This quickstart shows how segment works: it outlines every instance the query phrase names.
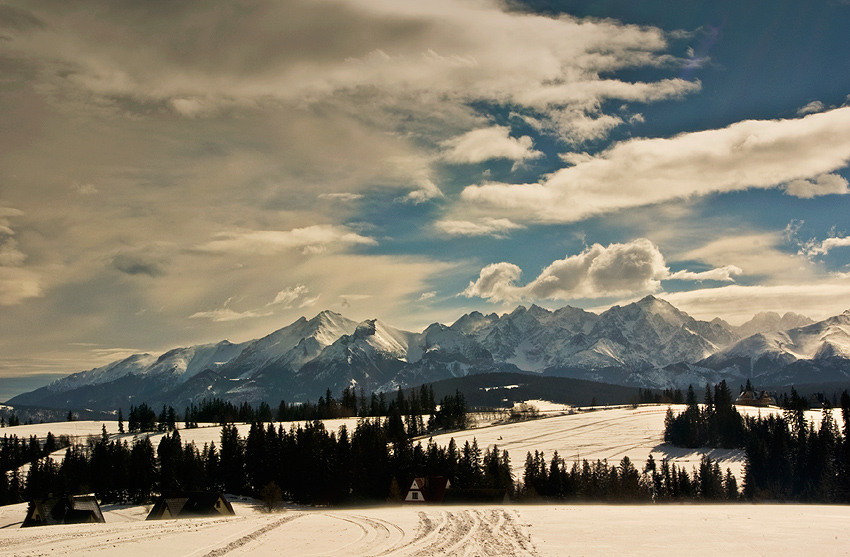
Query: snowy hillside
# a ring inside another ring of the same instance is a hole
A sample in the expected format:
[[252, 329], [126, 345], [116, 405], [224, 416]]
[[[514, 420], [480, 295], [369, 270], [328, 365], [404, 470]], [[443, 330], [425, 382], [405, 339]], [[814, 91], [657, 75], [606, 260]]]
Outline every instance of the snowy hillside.
[[[153, 554], [210, 556], [227, 555], [332, 555], [345, 556], [378, 555], [408, 557], [471, 555], [558, 557], [565, 555], [613, 555], [660, 556], [736, 554], [775, 556], [808, 554], [816, 538], [818, 554], [843, 555], [850, 544], [850, 508], [842, 506], [747, 504], [709, 505], [660, 504], [656, 505], [489, 505], [425, 506], [405, 505], [358, 508], [318, 508], [290, 506], [268, 514], [252, 499], [230, 497], [237, 516], [175, 520], [145, 521], [150, 506], [103, 505], [106, 524], [62, 525], [22, 529], [18, 527], [26, 512], [26, 503], [0, 507], [0, 556], [71, 555], [114, 555], [146, 557]], [[613, 464], [628, 455], [639, 469], [650, 450], [656, 458], [665, 456], [689, 469], [699, 461], [701, 451], [671, 448], [659, 443], [665, 407], [650, 407], [609, 409], [479, 429], [455, 434], [457, 444], [476, 438], [481, 449], [495, 445], [509, 450], [515, 475], [520, 474], [525, 451], [542, 450], [549, 457], [556, 451], [568, 461], [575, 458], [604, 459]], [[9, 432], [21, 436], [67, 433], [84, 439], [87, 434], [99, 434], [103, 425], [115, 436], [116, 422], [62, 422], [9, 428]], [[220, 428], [211, 426], [179, 431], [183, 440], [200, 444], [219, 441]], [[738, 473], [741, 463], [738, 451], [710, 451], [711, 457]], [[343, 424], [353, 428], [354, 421], [332, 420], [325, 424], [331, 431]], [[434, 441], [447, 444], [449, 436], [439, 436]], [[249, 425], [238, 426], [244, 438]], [[161, 434], [153, 434], [152, 441], [157, 444]]]

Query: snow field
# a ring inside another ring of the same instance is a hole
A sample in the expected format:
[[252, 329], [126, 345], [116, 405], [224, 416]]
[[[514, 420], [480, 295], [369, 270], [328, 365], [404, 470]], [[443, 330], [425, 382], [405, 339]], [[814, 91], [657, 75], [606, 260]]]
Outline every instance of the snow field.
[[24, 515], [26, 504], [4, 507], [0, 513], [0, 556], [111, 555], [146, 557], [155, 554], [186, 557], [253, 556], [396, 556], [400, 557], [469, 556], [559, 557], [574, 555], [696, 556], [749, 555], [770, 557], [813, 554], [850, 555], [850, 506], [760, 505], [740, 504], [718, 505], [679, 504], [622, 506], [608, 505], [451, 506], [406, 506], [347, 509], [292, 509], [270, 514], [259, 513], [251, 504], [235, 503], [236, 517], [153, 521], [144, 521], [146, 507], [104, 506], [106, 524], [71, 525], [21, 529], [7, 520]]
[[[822, 555], [850, 555], [850, 506], [766, 505], [737, 504], [717, 505], [680, 504], [619, 506], [611, 505], [406, 506], [345, 509], [292, 508], [273, 514], [261, 513], [249, 499], [233, 498], [236, 517], [145, 522], [150, 506], [104, 505], [106, 524], [72, 525], [19, 529], [27, 504], [0, 507], [0, 556], [113, 555], [148, 557], [153, 554], [205, 557], [226, 555], [351, 556], [367, 555], [412, 557], [462, 555], [562, 557], [568, 555], [694, 555], [741, 554], [773, 556], [810, 554], [814, 549]], [[657, 461], [665, 456], [690, 470], [706, 452], [741, 479], [742, 452], [738, 451], [701, 451], [668, 447], [661, 442], [667, 406], [643, 406], [606, 409], [451, 433], [433, 437], [442, 446], [453, 436], [459, 447], [476, 437], [482, 450], [495, 445], [510, 452], [515, 475], [521, 478], [526, 451], [542, 450], [549, 459], [556, 449], [568, 463], [575, 459], [606, 459], [614, 465], [627, 455], [640, 469], [651, 451]], [[117, 435], [117, 422], [60, 422], [8, 428], [1, 433], [44, 437], [48, 431], [84, 440], [87, 435], [99, 435], [104, 424], [111, 436], [131, 439], [133, 435]], [[179, 431], [183, 440], [199, 444], [219, 441], [220, 427], [214, 425]], [[325, 427], [333, 431], [343, 424], [353, 430], [357, 420], [328, 420]], [[774, 409], [738, 408], [742, 413], [753, 414], [778, 412]], [[820, 412], [809, 412], [807, 417], [819, 424]], [[241, 436], [246, 437], [250, 425], [238, 425]], [[155, 445], [162, 434], [150, 434]]]

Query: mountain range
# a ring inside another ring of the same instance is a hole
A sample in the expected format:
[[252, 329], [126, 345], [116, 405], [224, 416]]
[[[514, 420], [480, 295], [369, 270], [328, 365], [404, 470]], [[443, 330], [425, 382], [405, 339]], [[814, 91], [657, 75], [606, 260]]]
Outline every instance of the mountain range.
[[599, 314], [568, 306], [552, 311], [533, 305], [500, 315], [471, 312], [449, 325], [435, 323], [418, 333], [397, 329], [375, 318], [358, 323], [332, 311], [323, 311], [311, 319], [302, 318], [262, 338], [237, 344], [226, 341], [171, 350], [161, 355], [137, 354], [98, 368], [69, 375], [39, 389], [13, 397], [9, 404], [64, 408], [114, 409], [144, 402], [153, 405], [167, 404], [179, 408], [207, 397], [218, 397], [236, 402], [267, 402], [315, 400], [329, 389], [336, 395], [348, 386], [366, 392], [385, 391], [474, 374], [501, 372], [520, 372], [650, 388], [684, 387], [726, 380], [736, 384], [750, 378], [756, 385], [783, 385], [850, 380], [850, 310], [820, 322], [795, 314], [761, 313], [737, 328], [719, 319], [708, 322], [697, 320], [663, 300], [649, 295], [636, 303], [613, 307]]

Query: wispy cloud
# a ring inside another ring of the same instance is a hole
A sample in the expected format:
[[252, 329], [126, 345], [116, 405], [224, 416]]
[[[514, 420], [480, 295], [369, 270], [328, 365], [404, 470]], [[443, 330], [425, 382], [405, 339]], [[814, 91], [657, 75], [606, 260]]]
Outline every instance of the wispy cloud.
[[189, 319], [206, 319], [215, 322], [224, 322], [270, 316], [274, 312], [264, 312], [252, 310], [242, 312], [238, 312], [228, 308], [221, 308], [221, 309], [199, 312], [191, 315]]
[[330, 249], [358, 245], [374, 245], [378, 243], [372, 238], [362, 236], [343, 226], [329, 225], [316, 225], [307, 227], [283, 231], [270, 230], [260, 231], [227, 232], [218, 234], [216, 239], [195, 248], [198, 252], [214, 254], [235, 254], [270, 255], [289, 250], [299, 250], [304, 253], [319, 253]]
[[497, 219], [486, 217], [475, 222], [466, 220], [444, 220], [438, 221], [434, 224], [439, 230], [451, 236], [491, 236], [499, 238], [503, 238], [507, 237], [508, 233], [513, 230], [524, 229], [524, 226], [513, 222], [508, 219]]
[[803, 115], [820, 112], [826, 108], [824, 104], [820, 101], [815, 100], [809, 103], [797, 110], [797, 114], [801, 116]]
[[335, 193], [327, 193], [319, 194], [318, 197], [320, 199], [337, 201], [348, 202], [355, 201], [363, 198], [363, 195], [361, 194], [346, 192], [339, 192]]
[[278, 292], [273, 301], [266, 306], [280, 306], [285, 309], [296, 307], [303, 308], [313, 306], [319, 300], [320, 296], [309, 297], [309, 288], [300, 283], [294, 287], [286, 288]]

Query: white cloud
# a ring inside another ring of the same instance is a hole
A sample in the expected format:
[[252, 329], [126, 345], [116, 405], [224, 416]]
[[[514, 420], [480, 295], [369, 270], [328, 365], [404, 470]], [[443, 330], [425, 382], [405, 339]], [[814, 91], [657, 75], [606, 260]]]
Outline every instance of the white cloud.
[[307, 293], [308, 291], [307, 287], [300, 284], [294, 287], [282, 290], [276, 295], [274, 300], [268, 305], [279, 304], [283, 304], [289, 306], [302, 295]]
[[444, 195], [440, 189], [429, 178], [419, 179], [417, 184], [419, 188], [396, 200], [397, 202], [404, 203], [420, 204], [431, 200], [444, 197]]
[[801, 116], [803, 115], [820, 112], [825, 109], [825, 105], [820, 101], [815, 100], [802, 107], [798, 109], [797, 114]]
[[510, 137], [510, 128], [506, 126], [496, 126], [472, 130], [462, 135], [442, 142], [443, 152], [443, 159], [453, 163], [479, 163], [487, 160], [500, 158], [516, 161], [521, 161], [543, 157], [543, 152], [534, 150], [531, 137], [523, 136], [516, 138]]
[[419, 300], [420, 302], [432, 299], [436, 296], [436, 291], [431, 291], [427, 292], [424, 292], [420, 295]]
[[794, 180], [788, 183], [785, 190], [787, 194], [801, 198], [810, 198], [832, 194], [845, 194], [850, 193], [850, 189], [848, 189], [848, 180], [841, 176], [836, 174], [821, 174], [813, 180], [805, 179], [800, 179]]
[[215, 322], [225, 322], [269, 316], [274, 312], [263, 312], [252, 310], [242, 312], [238, 312], [226, 307], [221, 309], [199, 312], [193, 314], [188, 318], [193, 319], [206, 319]]
[[493, 236], [499, 238], [505, 238], [510, 231], [525, 228], [524, 226], [514, 223], [508, 219], [495, 219], [486, 217], [475, 222], [463, 220], [442, 220], [435, 223], [436, 227], [443, 232], [451, 236]]
[[309, 289], [301, 283], [293, 287], [284, 289], [278, 292], [274, 300], [266, 306], [279, 305], [286, 309], [294, 307], [304, 308], [314, 305], [318, 300], [320, 296], [310, 297], [306, 297], [309, 293]]
[[524, 289], [516, 284], [523, 271], [516, 265], [506, 262], [501, 262], [488, 265], [481, 270], [478, 279], [470, 284], [461, 294], [468, 297], [478, 297], [497, 302], [512, 302], [522, 299]]
[[481, 271], [478, 279], [470, 284], [462, 294], [468, 297], [479, 297], [496, 302], [514, 302], [524, 299], [547, 299], [562, 300], [630, 295], [657, 291], [661, 286], [661, 281], [669, 279], [690, 280], [709, 280], [732, 281], [731, 275], [742, 272], [737, 267], [731, 266], [698, 273], [686, 271], [671, 274], [659, 249], [650, 241], [642, 238], [626, 243], [614, 243], [606, 247], [595, 243], [579, 254], [554, 262], [544, 269], [538, 277], [524, 286], [517, 285], [522, 271], [518, 266], [505, 262], [488, 265]]
[[[571, 222], [616, 210], [713, 193], [738, 191], [750, 188], [775, 188], [797, 180], [822, 176], [846, 166], [850, 160], [850, 107], [810, 115], [796, 120], [742, 121], [721, 129], [681, 134], [669, 139], [636, 139], [622, 142], [592, 157], [575, 157], [573, 166], [559, 170], [540, 183], [524, 184], [489, 183], [465, 188], [462, 194], [463, 204], [455, 211], [467, 214], [474, 212], [490, 216], [551, 222]], [[826, 177], [809, 188], [836, 193], [840, 184], [836, 177]]]
[[299, 250], [305, 253], [319, 253], [333, 248], [357, 245], [373, 245], [377, 243], [374, 239], [360, 235], [343, 226], [325, 225], [316, 225], [285, 231], [256, 231], [220, 233], [215, 240], [195, 248], [200, 252], [219, 254], [271, 255], [288, 250]]
[[666, 278], [670, 279], [689, 280], [696, 281], [711, 280], [727, 282], [734, 282], [733, 275], [739, 275], [743, 273], [742, 269], [733, 265], [729, 265], [703, 272], [679, 271], [671, 274]]
[[346, 192], [339, 192], [337, 193], [327, 193], [319, 194], [318, 197], [320, 199], [347, 202], [355, 201], [363, 198], [363, 195], [361, 194]]
[[807, 242], [800, 244], [801, 253], [809, 257], [813, 257], [819, 255], [824, 255], [835, 248], [846, 247], [850, 247], [850, 237], [831, 237], [819, 242], [813, 239]]

